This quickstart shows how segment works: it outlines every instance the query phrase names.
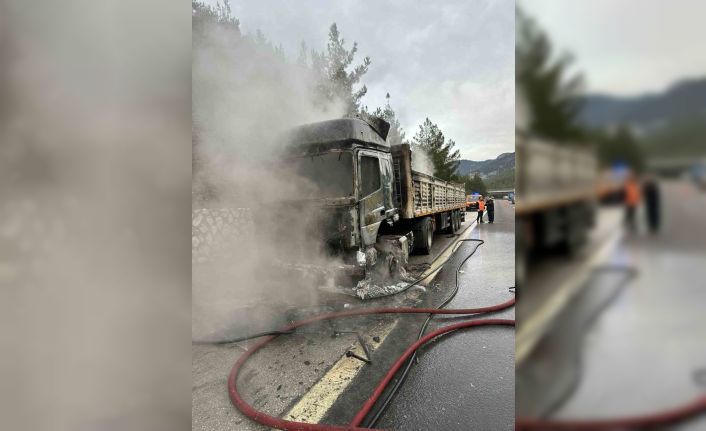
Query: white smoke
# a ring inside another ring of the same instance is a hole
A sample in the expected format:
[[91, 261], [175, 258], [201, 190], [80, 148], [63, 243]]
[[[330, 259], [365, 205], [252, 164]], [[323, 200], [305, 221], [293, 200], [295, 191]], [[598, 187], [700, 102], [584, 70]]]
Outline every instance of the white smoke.
[[434, 175], [434, 166], [426, 151], [422, 148], [416, 145], [411, 145], [412, 155], [411, 154], [412, 161], [412, 170], [429, 175]]
[[[195, 339], [208, 338], [228, 328], [271, 328], [276, 324], [264, 309], [281, 307], [314, 305], [317, 301], [315, 289], [304, 282], [281, 278], [274, 269], [282, 261], [305, 256], [304, 262], [334, 267], [336, 262], [321, 251], [314, 232], [319, 228], [314, 209], [306, 206], [293, 210], [286, 201], [301, 194], [301, 188], [311, 186], [289, 171], [280, 157], [286, 142], [281, 136], [285, 131], [297, 125], [341, 117], [344, 112], [344, 104], [337, 102], [321, 105], [314, 96], [317, 78], [307, 66], [289, 64], [267, 47], [219, 26], [211, 26], [194, 38], [192, 77], [192, 110], [194, 133], [194, 233], [204, 238], [210, 228], [224, 255], [195, 263], [193, 270], [193, 335]], [[224, 220], [242, 233], [235, 235], [222, 233]], [[204, 234], [198, 233], [202, 223], [210, 223], [203, 226]], [[238, 214], [236, 218], [228, 218], [228, 214]], [[259, 311], [247, 312], [248, 306]], [[198, 210], [204, 217], [198, 219]]]
[[172, 2], [90, 2], [69, 0], [60, 2], [0, 1], [0, 259], [0, 303], [4, 320], [0, 334], [4, 346], [0, 374], [3, 429], [60, 431], [98, 429], [175, 429], [190, 422], [189, 348], [182, 340], [190, 325], [188, 243], [183, 224], [189, 207], [190, 65], [190, 23]]

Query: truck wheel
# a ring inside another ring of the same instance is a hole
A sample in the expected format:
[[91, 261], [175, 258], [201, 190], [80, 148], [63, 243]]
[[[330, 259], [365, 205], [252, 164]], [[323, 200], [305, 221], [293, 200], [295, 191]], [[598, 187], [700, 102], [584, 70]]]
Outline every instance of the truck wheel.
[[433, 238], [433, 230], [431, 221], [428, 217], [425, 221], [426, 242], [421, 252], [426, 255], [430, 254], [432, 248]]
[[431, 251], [433, 239], [433, 232], [430, 218], [427, 217], [415, 223], [413, 230], [414, 236], [414, 250], [421, 254], [428, 255]]
[[519, 291], [518, 286], [523, 284], [527, 276], [528, 262], [527, 262], [529, 258], [527, 250], [520, 250], [520, 252], [516, 254], [515, 259], [515, 286], [516, 298]]
[[587, 208], [580, 206], [568, 209], [565, 216], [565, 224], [564, 239], [562, 245], [569, 256], [573, 256], [578, 253], [578, 252], [586, 241], [590, 221], [588, 215]]
[[455, 219], [455, 226], [456, 224], [455, 231], [458, 232], [461, 228], [461, 220], [462, 216], [460, 211], [454, 211]]
[[446, 228], [446, 233], [451, 234], [455, 233], [457, 229], [456, 228], [456, 219], [454, 211], [452, 211], [448, 213], [449, 220], [449, 224]]
[[529, 268], [528, 261], [530, 256], [531, 244], [533, 244], [533, 238], [531, 237], [532, 227], [531, 222], [526, 218], [518, 218], [516, 228], [515, 271], [515, 276], [516, 298], [520, 289], [518, 287], [526, 281], [527, 273]]

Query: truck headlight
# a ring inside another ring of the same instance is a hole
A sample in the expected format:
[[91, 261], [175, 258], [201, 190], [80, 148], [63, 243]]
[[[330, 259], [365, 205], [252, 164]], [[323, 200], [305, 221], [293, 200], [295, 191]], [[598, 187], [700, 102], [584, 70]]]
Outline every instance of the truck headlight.
[[358, 265], [362, 267], [364, 267], [366, 264], [366, 254], [359, 250], [356, 253], [356, 260]]

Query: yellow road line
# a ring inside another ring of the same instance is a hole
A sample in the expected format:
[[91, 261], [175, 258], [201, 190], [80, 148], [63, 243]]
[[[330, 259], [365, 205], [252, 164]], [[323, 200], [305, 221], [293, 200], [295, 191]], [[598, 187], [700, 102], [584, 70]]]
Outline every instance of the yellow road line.
[[[352, 357], [342, 356], [331, 368], [289, 411], [284, 419], [310, 423], [318, 423], [325, 415], [338, 398], [352, 382], [354, 378], [366, 364], [358, 359]], [[381, 345], [397, 324], [398, 320], [388, 322], [382, 322], [374, 327], [368, 334], [362, 336], [371, 353]], [[365, 356], [362, 347], [357, 341], [350, 350], [360, 356]], [[379, 341], [374, 341], [373, 337], [379, 337]]]
[[[343, 356], [325, 374], [286, 414], [284, 419], [310, 423], [319, 423], [337, 400], [345, 391], [360, 371], [366, 364], [356, 358]], [[469, 227], [448, 246], [445, 251], [435, 258], [430, 267], [422, 274], [423, 278], [422, 283], [430, 282], [447, 259], [453, 253], [455, 245], [462, 239], [467, 238], [478, 225], [475, 224]], [[381, 322], [362, 337], [371, 352], [375, 351], [392, 331], [398, 323], [398, 319], [388, 322]], [[357, 340], [350, 350], [359, 355], [365, 355]], [[379, 337], [379, 342], [374, 342], [373, 337]]]
[[568, 303], [580, 290], [595, 267], [606, 260], [608, 255], [622, 238], [622, 233], [605, 242], [599, 250], [590, 257], [587, 264], [583, 266], [575, 276], [567, 280], [556, 289], [554, 294], [528, 319], [520, 323], [516, 337], [516, 347], [515, 362], [516, 366], [520, 365], [529, 355], [536, 344], [541, 338], [551, 322]]
[[422, 273], [421, 277], [424, 277], [421, 282], [423, 284], [428, 284], [439, 271], [448, 258], [453, 254], [456, 244], [462, 239], [468, 238], [473, 231], [477, 228], [478, 224], [472, 221], [473, 224], [462, 233], [447, 247], [445, 251], [435, 258], [429, 268]]

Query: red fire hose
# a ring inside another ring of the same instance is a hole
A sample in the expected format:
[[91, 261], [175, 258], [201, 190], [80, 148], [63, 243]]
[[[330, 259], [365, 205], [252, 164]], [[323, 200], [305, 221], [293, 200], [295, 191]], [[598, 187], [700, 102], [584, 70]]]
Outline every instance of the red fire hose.
[[[359, 412], [350, 426], [341, 426], [305, 423], [286, 420], [269, 415], [252, 407], [242, 398], [237, 389], [237, 380], [240, 370], [250, 356], [273, 340], [276, 336], [267, 336], [239, 357], [231, 370], [228, 380], [228, 391], [232, 402], [245, 416], [265, 426], [294, 431], [339, 431], [362, 430], [356, 426], [370, 410], [375, 402], [401, 365], [415, 350], [430, 340], [442, 334], [459, 329], [482, 325], [514, 325], [514, 320], [494, 319], [471, 320], [440, 328], [428, 334], [410, 346], [396, 362], [378, 386], [371, 397]], [[391, 307], [387, 308], [357, 309], [318, 315], [285, 326], [282, 331], [290, 331], [299, 327], [320, 321], [338, 318], [376, 314], [474, 314], [500, 310], [508, 308], [515, 304], [515, 298], [493, 306], [468, 309], [405, 308], [399, 308]]]
[[547, 420], [518, 418], [516, 422], [516, 431], [600, 431], [634, 429], [654, 428], [671, 425], [706, 412], [706, 396], [701, 396], [690, 403], [661, 412], [639, 416], [612, 419], [594, 420], [587, 419], [577, 420]]
[[[232, 403], [245, 415], [254, 421], [266, 426], [291, 431], [359, 431], [365, 429], [357, 427], [369, 412], [406, 359], [423, 345], [439, 335], [460, 329], [484, 325], [515, 325], [514, 320], [496, 319], [476, 319], [442, 327], [426, 335], [408, 347], [388, 371], [360, 410], [348, 426], [313, 424], [284, 420], [257, 410], [247, 403], [240, 395], [237, 389], [237, 380], [240, 370], [248, 359], [257, 351], [273, 340], [276, 336], [267, 336], [243, 354], [235, 363], [228, 378], [228, 390]], [[516, 422], [516, 431], [600, 431], [649, 428], [673, 424], [701, 414], [706, 413], [706, 396], [702, 396], [685, 405], [657, 413], [631, 417], [597, 420], [586, 419], [576, 420], [550, 420], [518, 418]], [[346, 311], [322, 314], [293, 323], [282, 328], [283, 333], [315, 322], [346, 317], [376, 314], [474, 314], [501, 310], [514, 306], [515, 298], [497, 305], [470, 309], [403, 308], [393, 308], [356, 309]]]
[[434, 338], [442, 334], [456, 330], [475, 326], [488, 325], [507, 325], [514, 326], [516, 321], [505, 319], [480, 319], [476, 320], [471, 320], [439, 328], [427, 334], [408, 347], [402, 355], [397, 360], [383, 378], [378, 385], [371, 396], [367, 400], [351, 422], [350, 425], [355, 426], [359, 425], [370, 411], [396, 373], [404, 363], [408, 357], [412, 355], [417, 349]]

